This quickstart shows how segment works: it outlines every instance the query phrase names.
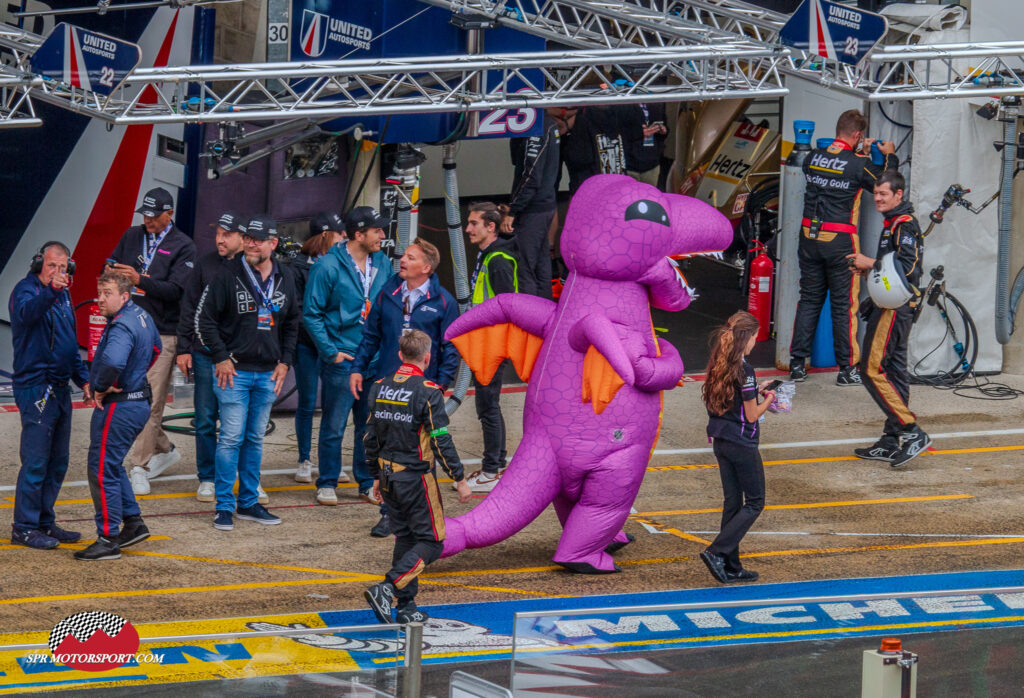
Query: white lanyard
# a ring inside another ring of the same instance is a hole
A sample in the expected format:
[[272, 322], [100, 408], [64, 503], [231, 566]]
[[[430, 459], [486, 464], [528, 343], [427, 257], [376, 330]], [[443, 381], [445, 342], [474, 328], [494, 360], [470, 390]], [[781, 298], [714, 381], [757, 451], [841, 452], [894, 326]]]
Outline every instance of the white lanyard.
[[366, 269], [365, 274], [360, 268], [350, 253], [348, 253], [356, 270], [364, 292], [364, 301], [369, 301], [370, 297], [370, 290], [372, 285], [373, 277], [372, 262], [369, 254], [365, 260]]
[[149, 245], [150, 234], [147, 233], [143, 242], [143, 252], [142, 256], [143, 266], [142, 273], [147, 273], [157, 250], [165, 237], [171, 229], [172, 223], [168, 225], [153, 242], [152, 246]]
[[246, 272], [250, 281], [257, 291], [263, 302], [264, 307], [268, 310], [273, 311], [274, 307], [272, 301], [274, 290], [274, 284], [275, 280], [273, 274], [271, 275], [266, 293], [264, 293], [262, 286], [256, 278], [248, 262], [243, 260], [242, 265]]

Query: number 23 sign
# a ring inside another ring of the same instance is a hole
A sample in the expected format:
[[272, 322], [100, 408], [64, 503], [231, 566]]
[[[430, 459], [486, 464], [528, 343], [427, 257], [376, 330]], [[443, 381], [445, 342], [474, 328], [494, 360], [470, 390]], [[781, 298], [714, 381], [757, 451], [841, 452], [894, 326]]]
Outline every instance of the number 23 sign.
[[[481, 112], [478, 132], [478, 136], [482, 138], [523, 137], [536, 134], [530, 132], [542, 121], [537, 108], [519, 108], [515, 109], [499, 109], [485, 112]], [[522, 88], [517, 92], [525, 92], [528, 88]]]

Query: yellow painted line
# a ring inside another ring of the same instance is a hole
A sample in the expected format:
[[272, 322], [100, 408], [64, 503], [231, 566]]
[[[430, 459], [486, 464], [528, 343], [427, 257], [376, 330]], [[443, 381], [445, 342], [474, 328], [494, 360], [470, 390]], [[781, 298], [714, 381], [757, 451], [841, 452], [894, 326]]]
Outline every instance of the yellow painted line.
[[141, 550], [123, 550], [123, 554], [210, 563], [232, 565], [297, 572], [305, 572], [352, 578], [352, 581], [368, 581], [372, 579], [379, 579], [382, 575], [373, 576], [362, 573], [315, 568], [272, 564], [225, 559], [201, 557]]
[[[1010, 446], [1003, 446], [951, 449], [930, 449], [921, 455], [929, 456], [944, 455], [957, 455], [977, 453], [1007, 452], [1024, 450], [1024, 445], [1014, 445]], [[835, 457], [775, 460], [763, 461], [764, 466], [853, 461], [863, 460], [853, 456], [833, 456]], [[693, 464], [658, 466], [648, 466], [647, 471], [697, 470], [702, 469], [713, 469], [718, 468], [718, 463]]]
[[[231, 591], [236, 590], [274, 588], [290, 586], [303, 586], [350, 583], [357, 580], [350, 578], [329, 578], [313, 580], [295, 580], [244, 584], [146, 589], [88, 593], [0, 599], [0, 605], [4, 605], [104, 598], [133, 597], [137, 596], [164, 595], [217, 591]], [[377, 576], [371, 578], [379, 581], [383, 576]]]
[[[137, 501], [166, 499], [195, 498], [195, 491], [188, 491], [182, 492], [142, 495], [136, 495]], [[310, 484], [298, 485], [271, 487], [264, 488], [267, 493], [271, 492], [305, 490], [314, 490], [316, 485]], [[86, 499], [70, 499], [56, 500], [55, 505], [62, 505], [93, 504], [91, 497]], [[339, 484], [337, 488], [352, 488], [357, 487], [357, 483], [348, 483], [344, 484]], [[13, 508], [14, 504], [0, 504], [0, 509], [9, 509]]]
[[756, 552], [743, 553], [739, 557], [758, 557], [791, 556], [838, 553], [896, 550], [976, 546], [986, 545], [1024, 543], [1024, 537], [1017, 537], [1013, 538], [984, 539], [961, 541], [946, 541], [911, 544], [876, 545], [870, 546], [784, 550], [778, 551]]
[[641, 518], [635, 515], [631, 518], [637, 522], [651, 526], [663, 532], [668, 533], [682, 539], [700, 543], [704, 545], [710, 545], [711, 542], [693, 534], [688, 533], [675, 528], [665, 528], [665, 525], [651, 519]]
[[[61, 547], [72, 549], [84, 548], [93, 543], [96, 539], [83, 539], [75, 543], [61, 543]], [[172, 540], [171, 536], [161, 536], [150, 536], [146, 541], [157, 541]], [[17, 545], [12, 544], [8, 546], [0, 546], [4, 549], [29, 549], [25, 546]], [[0, 539], [0, 543], [10, 543], [10, 539]], [[131, 551], [122, 551], [126, 553]]]
[[515, 588], [485, 586], [460, 584], [452, 582], [445, 582], [426, 580], [421, 579], [420, 582], [426, 585], [454, 587], [476, 590], [499, 592], [541, 597], [544, 598], [575, 598], [571, 595], [551, 594], [544, 592], [539, 592]]
[[[774, 510], [823, 508], [883, 504], [960, 500], [973, 498], [973, 495], [965, 494], [908, 497], [885, 499], [857, 500], [829, 502], [819, 502], [795, 504], [769, 505], [764, 508]], [[722, 513], [722, 508], [673, 510], [632, 513], [631, 518], [638, 517], [671, 516], [678, 515], [717, 513]]]

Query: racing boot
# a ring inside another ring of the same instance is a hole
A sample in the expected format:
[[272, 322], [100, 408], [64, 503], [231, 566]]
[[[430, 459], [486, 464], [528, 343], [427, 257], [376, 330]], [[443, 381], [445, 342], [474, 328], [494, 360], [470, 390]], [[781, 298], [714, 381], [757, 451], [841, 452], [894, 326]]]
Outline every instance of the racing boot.
[[396, 622], [400, 624], [405, 624], [413, 622], [422, 623], [429, 619], [429, 615], [423, 611], [418, 609], [414, 601], [409, 602], [397, 608], [396, 615]]
[[900, 445], [898, 437], [887, 434], [885, 434], [870, 447], [854, 449], [854, 455], [859, 458], [869, 460], [876, 460], [891, 463], [898, 454]]
[[805, 360], [801, 358], [791, 358], [789, 369], [790, 373], [790, 380], [796, 382], [802, 382], [806, 380], [807, 376], [807, 371], [805, 365]]
[[122, 523], [122, 528], [120, 532], [114, 539], [119, 548], [125, 548], [145, 540], [150, 536], [150, 532], [140, 515], [126, 517]]
[[900, 446], [899, 451], [890, 463], [891, 467], [901, 467], [914, 458], [919, 455], [930, 446], [931, 442], [930, 436], [914, 423], [900, 435]]
[[372, 611], [378, 620], [382, 623], [389, 624], [393, 622], [392, 615], [392, 610], [394, 603], [394, 588], [389, 582], [385, 581], [372, 586], [364, 592], [364, 596]]
[[836, 385], [841, 386], [858, 386], [862, 385], [862, 380], [857, 367], [856, 366], [842, 367], [837, 374]]

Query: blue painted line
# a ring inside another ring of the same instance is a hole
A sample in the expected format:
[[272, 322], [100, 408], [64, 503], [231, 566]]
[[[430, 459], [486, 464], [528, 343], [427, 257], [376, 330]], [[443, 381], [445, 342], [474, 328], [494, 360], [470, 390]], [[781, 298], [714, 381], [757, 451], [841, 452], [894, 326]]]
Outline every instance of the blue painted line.
[[[423, 607], [431, 616], [424, 630], [424, 663], [443, 663], [490, 660], [510, 658], [514, 613], [769, 599], [765, 604], [725, 609], [699, 608], [668, 612], [598, 613], [522, 620], [516, 643], [528, 652], [579, 651], [581, 646], [594, 646], [586, 651], [619, 652], [848, 637], [861, 637], [1024, 625], [1024, 594], [1004, 595], [985, 593], [963, 598], [947, 596], [813, 604], [785, 604], [788, 598], [871, 595], [970, 589], [989, 589], [1024, 586], [1024, 569], [735, 586], [556, 599], [532, 599]], [[393, 636], [358, 634], [335, 648], [347, 650], [362, 667], [382, 667], [393, 663], [396, 649]], [[375, 624], [370, 611], [321, 612], [320, 616], [327, 625]], [[418, 598], [423, 602], [431, 595], [428, 587]]]
[[118, 681], [145, 681], [150, 678], [146, 675], [129, 675], [131, 676], [104, 677], [100, 677], [84, 679], [77, 679], [62, 681], [40, 682], [36, 682], [17, 684], [6, 684], [0, 685], [0, 690], [4, 690], [22, 688], [36, 688], [77, 685]]

